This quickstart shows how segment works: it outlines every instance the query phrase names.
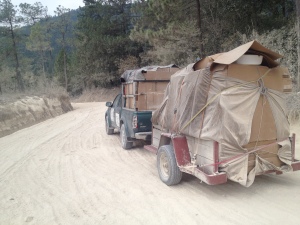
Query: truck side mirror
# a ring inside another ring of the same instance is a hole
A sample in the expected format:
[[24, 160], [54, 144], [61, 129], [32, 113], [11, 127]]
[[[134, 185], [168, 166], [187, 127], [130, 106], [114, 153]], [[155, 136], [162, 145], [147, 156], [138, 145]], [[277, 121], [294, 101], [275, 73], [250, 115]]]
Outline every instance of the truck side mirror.
[[112, 107], [113, 103], [112, 105], [112, 102], [106, 102], [106, 106], [108, 107]]

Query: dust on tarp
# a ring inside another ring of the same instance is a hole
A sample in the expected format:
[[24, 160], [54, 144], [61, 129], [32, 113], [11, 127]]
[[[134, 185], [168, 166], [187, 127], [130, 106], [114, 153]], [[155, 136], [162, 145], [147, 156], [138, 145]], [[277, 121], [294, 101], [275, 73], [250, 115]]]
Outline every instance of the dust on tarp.
[[[281, 55], [263, 46], [256, 41], [252, 41], [231, 51], [214, 55], [203, 59], [194, 64], [189, 65], [172, 76], [163, 103], [153, 114], [152, 121], [154, 125], [159, 125], [166, 131], [187, 136], [191, 156], [195, 159], [197, 166], [211, 164], [206, 151], [211, 151], [206, 146], [215, 141], [219, 143], [219, 157], [220, 161], [219, 170], [227, 172], [228, 178], [245, 186], [249, 186], [253, 183], [255, 176], [269, 170], [284, 171], [289, 171], [292, 157], [289, 136], [289, 124], [286, 111], [285, 100], [286, 85], [292, 83], [286, 68], [280, 67], [276, 61]], [[234, 62], [245, 54], [263, 55], [262, 63], [258, 65], [241, 65]]]
[[[132, 70], [126, 70], [121, 76], [121, 82], [128, 82], [142, 80], [146, 80], [145, 74], [150, 71], [152, 72], [154, 71], [158, 71], [160, 70], [165, 72], [166, 71], [173, 72], [177, 70], [179, 68], [178, 66], [174, 64], [169, 64], [171, 65], [163, 66], [155, 66], [157, 65], [151, 66], [146, 66], [138, 69]], [[173, 71], [171, 68], [175, 68], [176, 70]]]

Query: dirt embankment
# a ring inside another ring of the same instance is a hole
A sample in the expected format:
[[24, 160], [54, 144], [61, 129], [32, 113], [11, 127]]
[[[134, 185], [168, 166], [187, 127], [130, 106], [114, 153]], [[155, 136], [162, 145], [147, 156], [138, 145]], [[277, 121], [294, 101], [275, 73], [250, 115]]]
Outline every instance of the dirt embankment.
[[35, 96], [23, 98], [12, 103], [2, 104], [0, 106], [0, 137], [8, 135], [20, 129], [27, 127], [45, 120], [62, 114], [69, 111], [73, 110], [69, 97], [62, 95], [60, 97], [54, 98], [39, 97]]

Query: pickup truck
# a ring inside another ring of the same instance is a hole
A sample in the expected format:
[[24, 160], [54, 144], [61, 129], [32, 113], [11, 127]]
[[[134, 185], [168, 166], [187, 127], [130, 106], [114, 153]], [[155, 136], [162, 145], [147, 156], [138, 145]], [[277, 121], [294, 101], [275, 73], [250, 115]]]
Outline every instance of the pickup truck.
[[169, 83], [171, 75], [172, 75], [180, 69], [174, 64], [167, 66], [151, 66], [145, 67], [135, 70], [128, 70], [123, 73], [121, 77], [121, 93], [115, 97], [114, 102], [107, 102], [106, 105], [108, 108], [105, 114], [106, 132], [109, 135], [114, 133], [114, 131], [120, 131], [121, 146], [125, 149], [130, 149], [133, 145], [134, 141], [139, 140], [143, 140], [150, 143], [152, 136], [152, 124], [151, 120], [153, 111], [157, 109], [163, 100], [165, 90]]
[[138, 111], [134, 109], [125, 108], [126, 102], [126, 98], [122, 98], [122, 94], [118, 94], [115, 98], [113, 102], [106, 102], [106, 105], [108, 108], [105, 114], [106, 134], [110, 135], [114, 133], [114, 131], [120, 131], [120, 138], [123, 149], [128, 149], [132, 148], [134, 140], [140, 140], [151, 141], [152, 127], [151, 119], [152, 115], [152, 111]]

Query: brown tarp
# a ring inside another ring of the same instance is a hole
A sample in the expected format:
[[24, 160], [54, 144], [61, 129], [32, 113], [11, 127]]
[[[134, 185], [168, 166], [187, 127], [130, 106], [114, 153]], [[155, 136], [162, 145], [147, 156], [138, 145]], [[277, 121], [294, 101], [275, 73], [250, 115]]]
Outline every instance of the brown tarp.
[[[227, 172], [228, 178], [245, 186], [249, 186], [253, 183], [255, 176], [268, 170], [289, 171], [291, 162], [291, 147], [289, 139], [289, 123], [287, 119], [284, 97], [282, 77], [283, 71], [274, 60], [281, 56], [253, 41], [241, 46], [237, 49], [227, 53], [223, 53], [207, 61], [206, 67], [195, 71], [195, 64], [191, 64], [173, 75], [169, 84], [164, 101], [158, 109], [154, 112], [152, 120], [154, 125], [159, 125], [170, 132], [188, 136], [188, 140], [196, 139], [216, 141], [220, 144], [219, 158], [222, 163], [218, 170]], [[254, 152], [255, 166], [248, 172], [249, 155], [247, 152], [253, 150], [245, 147], [253, 142], [256, 149], [261, 141], [273, 141], [273, 145], [278, 146], [276, 156], [283, 163], [278, 165], [267, 160]], [[257, 53], [261, 51], [264, 58], [263, 64], [259, 66], [237, 65], [232, 63], [245, 53], [253, 52]], [[226, 161], [235, 158], [234, 160]]]

